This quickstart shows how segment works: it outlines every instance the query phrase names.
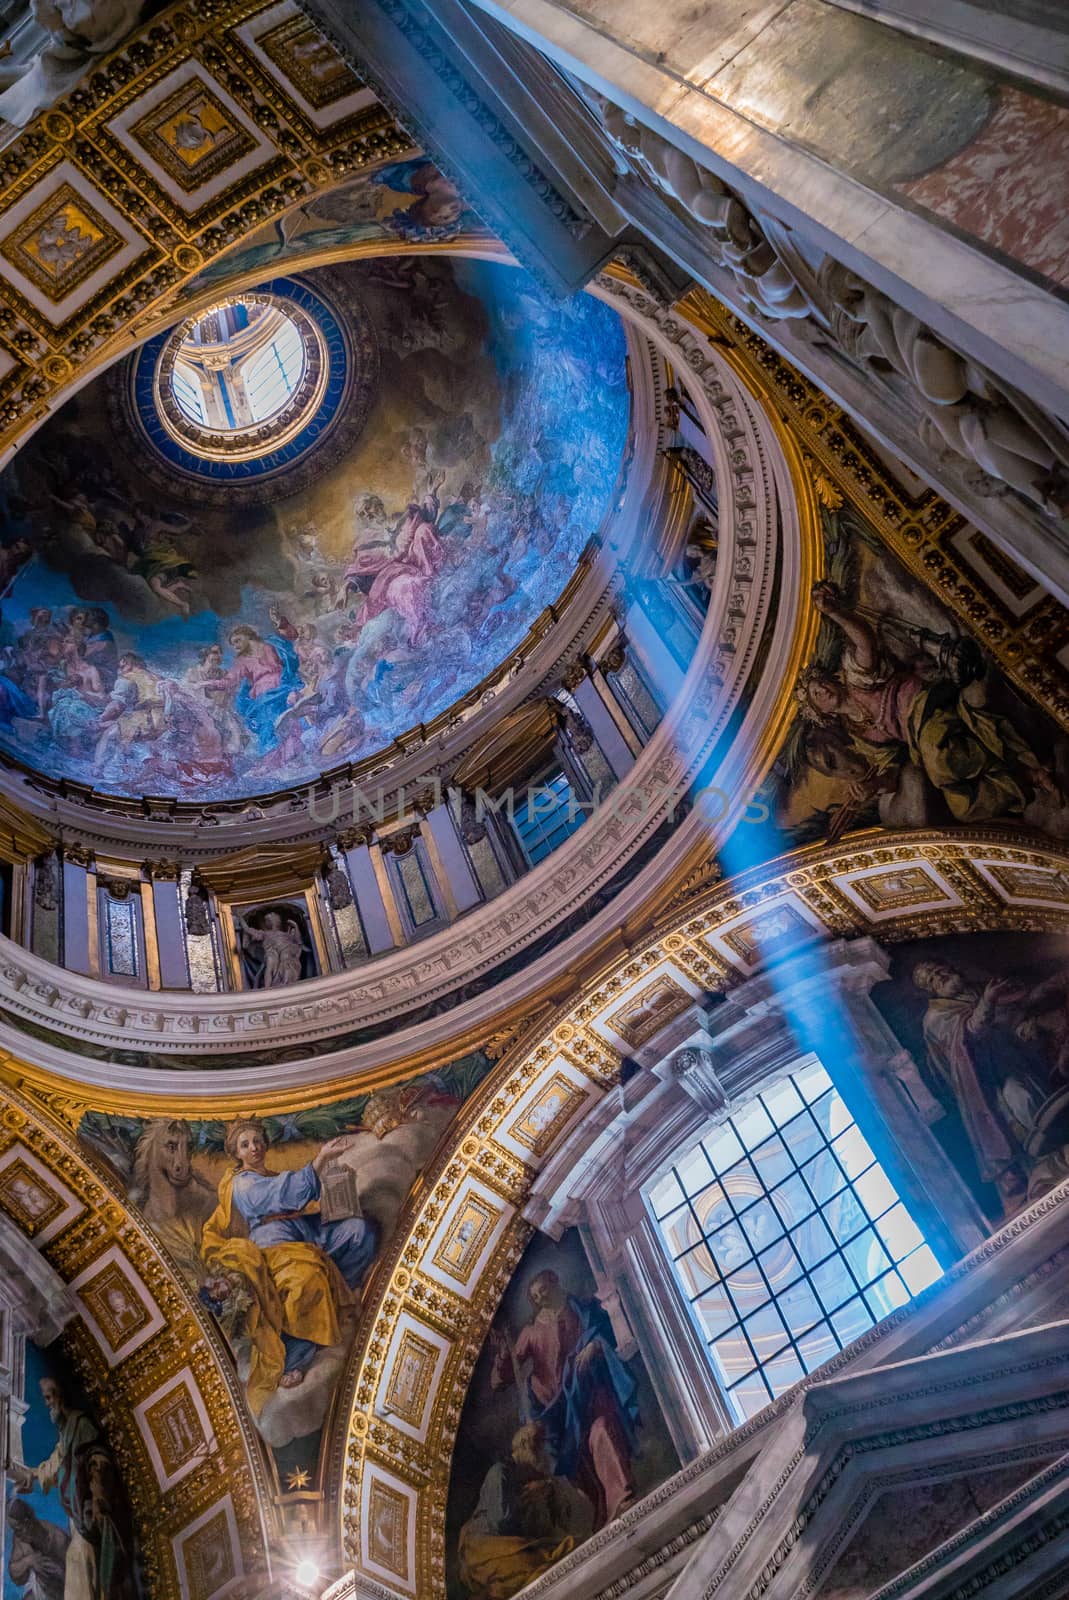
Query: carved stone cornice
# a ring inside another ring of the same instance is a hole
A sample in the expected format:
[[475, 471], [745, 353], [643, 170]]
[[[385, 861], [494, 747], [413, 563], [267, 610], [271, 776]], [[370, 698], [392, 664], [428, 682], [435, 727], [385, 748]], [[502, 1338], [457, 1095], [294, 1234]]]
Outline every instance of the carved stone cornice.
[[277, 894], [291, 894], [307, 888], [316, 878], [322, 864], [322, 846], [318, 841], [300, 844], [281, 843], [274, 846], [250, 845], [237, 853], [199, 864], [198, 877], [203, 885], [221, 897], [233, 901], [245, 901]]
[[54, 835], [35, 818], [29, 815], [13, 801], [0, 793], [0, 858], [12, 862], [25, 862], [54, 849], [56, 842]]
[[95, 856], [92, 849], [83, 844], [76, 842], [64, 842], [61, 847], [64, 860], [88, 870], [93, 870], [95, 866]]
[[182, 870], [182, 863], [174, 860], [151, 860], [141, 863], [142, 871], [148, 879], [155, 881], [176, 881], [180, 878]]

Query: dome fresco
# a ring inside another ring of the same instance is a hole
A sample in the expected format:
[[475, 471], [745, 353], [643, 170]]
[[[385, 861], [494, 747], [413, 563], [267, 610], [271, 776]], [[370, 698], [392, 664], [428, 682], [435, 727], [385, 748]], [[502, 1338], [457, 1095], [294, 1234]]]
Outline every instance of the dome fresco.
[[[2, 616], [0, 680], [0, 747], [49, 777], [72, 779], [110, 793], [221, 801], [308, 782], [324, 770], [370, 754], [464, 696], [518, 645], [539, 613], [558, 597], [613, 501], [627, 436], [629, 409], [623, 330], [614, 312], [586, 295], [564, 304], [550, 299], [527, 275], [504, 265], [425, 257], [357, 263], [306, 277], [344, 332], [344, 389], [318, 444], [291, 467], [282, 449], [266, 479], [224, 459], [207, 486], [155, 445], [136, 368], [141, 357], [87, 387], [33, 437], [0, 479]], [[275, 280], [271, 293], [300, 292], [303, 280]]]

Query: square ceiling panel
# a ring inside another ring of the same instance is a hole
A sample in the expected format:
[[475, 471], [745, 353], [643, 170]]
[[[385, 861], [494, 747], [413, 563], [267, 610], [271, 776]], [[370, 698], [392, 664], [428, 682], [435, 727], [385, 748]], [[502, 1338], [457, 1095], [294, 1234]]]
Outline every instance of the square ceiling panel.
[[262, 167], [278, 158], [278, 148], [261, 132], [233, 98], [196, 60], [188, 61], [162, 79], [152, 90], [140, 95], [105, 124], [105, 131], [138, 162], [138, 166], [183, 213], [190, 215], [215, 202]]
[[144, 251], [148, 243], [72, 162], [61, 161], [47, 182], [39, 184], [6, 212], [0, 251], [8, 283], [38, 312], [56, 326], [88, 302], [99, 289], [112, 280]]
[[318, 26], [289, 0], [284, 0], [234, 30], [248, 51], [294, 100], [313, 128], [324, 130], [376, 104], [376, 97]]

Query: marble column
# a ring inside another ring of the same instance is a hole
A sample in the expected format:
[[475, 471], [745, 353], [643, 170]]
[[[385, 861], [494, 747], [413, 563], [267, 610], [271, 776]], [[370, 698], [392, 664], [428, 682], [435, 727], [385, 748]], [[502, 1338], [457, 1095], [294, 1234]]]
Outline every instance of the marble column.
[[95, 973], [98, 967], [98, 952], [90, 945], [90, 932], [88, 868], [92, 859], [87, 853], [73, 850], [65, 853], [63, 860], [63, 965], [69, 970], [89, 975]]
[[435, 872], [439, 878], [444, 894], [452, 898], [453, 906], [449, 908], [455, 916], [482, 902], [483, 897], [467, 854], [459, 837], [450, 808], [443, 803], [427, 813], [423, 820], [423, 832]]
[[663, 706], [670, 706], [683, 685], [685, 673], [644, 611], [634, 604], [627, 612], [625, 626], [628, 642], [633, 648], [658, 699]]
[[596, 741], [616, 778], [622, 780], [634, 765], [635, 755], [599, 691], [599, 687], [590, 676], [585, 676], [572, 690], [576, 704], [589, 725]]
[[[358, 830], [351, 840], [348, 834], [339, 835], [339, 845], [344, 853], [354, 894], [367, 940], [369, 954], [375, 955], [394, 948], [402, 942], [399, 927], [395, 927], [396, 909], [391, 903], [389, 909], [384, 891], [384, 871], [378, 846], [365, 834]], [[377, 871], [371, 853], [373, 849], [379, 854]]]
[[156, 934], [160, 986], [164, 989], [185, 989], [190, 987], [190, 977], [186, 953], [183, 913], [179, 889], [179, 868], [177, 864], [149, 863], [146, 868], [151, 879], [152, 901]]

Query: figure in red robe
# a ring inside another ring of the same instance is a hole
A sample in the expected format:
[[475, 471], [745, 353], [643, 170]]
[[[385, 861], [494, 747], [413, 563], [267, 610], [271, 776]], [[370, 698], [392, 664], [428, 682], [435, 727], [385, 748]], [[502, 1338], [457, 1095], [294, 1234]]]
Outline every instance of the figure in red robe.
[[637, 1381], [618, 1355], [609, 1317], [599, 1302], [566, 1295], [555, 1272], [546, 1269], [533, 1279], [527, 1292], [535, 1314], [511, 1350], [502, 1335], [495, 1335], [491, 1386], [498, 1390], [519, 1379], [518, 1367], [531, 1363], [526, 1387], [530, 1420], [542, 1423], [556, 1473], [576, 1484], [593, 1504], [595, 1530], [621, 1513], [635, 1496], [632, 1463], [637, 1444]]
[[408, 643], [413, 649], [425, 643], [429, 629], [429, 590], [443, 563], [445, 551], [437, 526], [440, 507], [437, 492], [441, 479], [430, 483], [421, 500], [410, 502], [390, 540], [358, 547], [343, 580], [346, 595], [357, 589], [366, 594], [355, 621], [364, 624], [392, 607], [407, 625]]

